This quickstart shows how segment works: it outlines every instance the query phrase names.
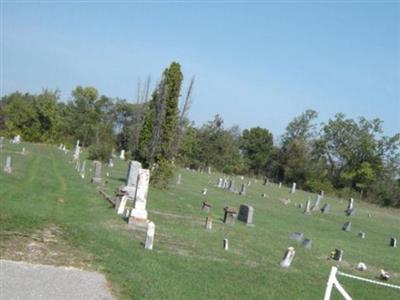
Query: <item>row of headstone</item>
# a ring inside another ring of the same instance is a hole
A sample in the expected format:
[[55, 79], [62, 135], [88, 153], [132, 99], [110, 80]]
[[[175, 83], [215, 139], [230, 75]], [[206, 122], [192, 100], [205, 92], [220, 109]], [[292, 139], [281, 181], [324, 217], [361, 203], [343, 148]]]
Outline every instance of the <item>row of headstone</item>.
[[[155, 223], [148, 220], [148, 213], [146, 209], [147, 200], [150, 178], [150, 171], [147, 169], [142, 169], [141, 163], [136, 161], [130, 161], [128, 167], [126, 179], [126, 185], [119, 188], [120, 195], [117, 199], [115, 207], [117, 214], [125, 216], [128, 220], [128, 224], [132, 224], [137, 226], [146, 227], [145, 245], [145, 249], [152, 250], [154, 241], [155, 231]], [[125, 208], [129, 200], [133, 202], [133, 208], [130, 210]]]

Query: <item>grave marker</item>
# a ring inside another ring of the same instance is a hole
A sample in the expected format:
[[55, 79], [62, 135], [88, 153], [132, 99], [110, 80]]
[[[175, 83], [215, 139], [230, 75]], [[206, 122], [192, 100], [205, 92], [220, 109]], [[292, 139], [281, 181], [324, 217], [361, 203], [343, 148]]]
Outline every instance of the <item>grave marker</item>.
[[134, 223], [139, 225], [147, 223], [147, 218], [148, 214], [146, 209], [148, 189], [149, 189], [150, 171], [147, 169], [140, 169], [139, 172], [136, 194], [134, 202], [134, 207], [131, 212], [131, 216], [129, 219], [129, 224]]
[[282, 261], [280, 263], [281, 267], [285, 267], [286, 268], [290, 267], [291, 264], [293, 260], [295, 255], [295, 251], [293, 247], [288, 247], [284, 254]]
[[145, 243], [145, 249], [150, 250], [154, 249], [153, 248], [153, 246], [155, 231], [155, 224], [152, 222], [150, 222], [147, 227]]
[[212, 218], [210, 217], [206, 217], [205, 228], [205, 229], [210, 230], [212, 230]]
[[93, 179], [92, 177], [92, 182], [97, 184], [101, 184], [101, 162], [96, 160], [95, 162], [94, 160], [95, 173]]
[[11, 160], [11, 156], [7, 156], [5, 165], [4, 170], [4, 172], [10, 174], [12, 173]]
[[253, 222], [254, 208], [251, 206], [246, 204], [242, 204], [241, 206], [240, 204], [238, 219], [239, 220], [246, 223], [247, 225], [252, 224], [253, 224]]
[[225, 207], [224, 210], [224, 217], [223, 222], [226, 224], [230, 225], [234, 225], [237, 215], [237, 210], [233, 208]]
[[342, 230], [348, 232], [352, 229], [351, 228], [352, 223], [349, 221], [345, 223], [344, 223], [342, 227]]

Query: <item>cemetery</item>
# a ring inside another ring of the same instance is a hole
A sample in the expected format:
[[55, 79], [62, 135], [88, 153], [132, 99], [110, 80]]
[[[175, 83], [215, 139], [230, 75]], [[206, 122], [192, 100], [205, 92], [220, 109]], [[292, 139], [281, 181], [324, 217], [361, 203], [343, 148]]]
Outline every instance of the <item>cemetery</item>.
[[[391, 284], [400, 284], [400, 271], [399, 249], [396, 244], [400, 231], [399, 212], [350, 199], [342, 200], [334, 197], [311, 194], [298, 189], [293, 194], [293, 187], [287, 189], [252, 178], [231, 177], [223, 189], [224, 175], [215, 171], [211, 174], [178, 169], [169, 189], [164, 190], [150, 187], [149, 182], [152, 173], [136, 161], [116, 160], [113, 166], [89, 161], [85, 150], [80, 149], [65, 155], [62, 147], [25, 143], [4, 143], [0, 153], [3, 171], [0, 175], [1, 218], [2, 222], [1, 247], [2, 258], [35, 262], [41, 255], [29, 253], [30, 236], [51, 228], [59, 228], [52, 243], [46, 240], [35, 241], [44, 251], [55, 254], [39, 260], [43, 263], [57, 265], [69, 264], [90, 270], [99, 270], [105, 274], [114, 296], [118, 298], [149, 298], [198, 299], [199, 295], [216, 298], [223, 294], [235, 298], [239, 292], [242, 298], [261, 299], [288, 299], [300, 294], [303, 299], [323, 299], [331, 267], [337, 267], [339, 271], [380, 282], [385, 278]], [[350, 295], [357, 299], [398, 299], [399, 291], [353, 280], [340, 276], [340, 283]], [[244, 193], [231, 193], [233, 182], [251, 181]], [[57, 248], [67, 244], [73, 251], [73, 260]], [[199, 279], [210, 285], [206, 292], [197, 283]], [[112, 199], [107, 202], [99, 193], [99, 189]], [[285, 197], [293, 200], [283, 206], [280, 199]], [[29, 155], [21, 155], [22, 146], [27, 149]], [[297, 203], [305, 203], [306, 210], [298, 208]], [[156, 278], [159, 286], [155, 287], [150, 282]], [[212, 273], [216, 276], [211, 282], [207, 279]], [[22, 241], [17, 233], [27, 235]], [[74, 167], [77, 160], [81, 161], [79, 168]], [[197, 191], [208, 189], [206, 195]], [[357, 208], [357, 214], [348, 214]], [[268, 194], [268, 198], [259, 195]]]

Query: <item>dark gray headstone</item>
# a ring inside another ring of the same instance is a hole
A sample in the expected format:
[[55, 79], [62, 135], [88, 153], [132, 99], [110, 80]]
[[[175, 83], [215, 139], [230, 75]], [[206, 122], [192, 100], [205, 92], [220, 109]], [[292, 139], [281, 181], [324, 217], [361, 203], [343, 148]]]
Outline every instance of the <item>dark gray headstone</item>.
[[324, 204], [322, 208], [321, 209], [322, 214], [323, 213], [327, 213], [330, 212], [330, 205], [328, 204]]
[[312, 240], [307, 238], [306, 237], [303, 241], [302, 245], [307, 249], [311, 249], [312, 245]]
[[349, 220], [348, 222], [344, 223], [342, 227], [342, 230], [345, 231], [349, 231], [351, 230], [351, 226], [352, 224]]
[[241, 204], [243, 205], [240, 205], [238, 218], [239, 220], [244, 222], [247, 224], [251, 224], [253, 223], [253, 219], [254, 209], [252, 206], [245, 204]]
[[304, 234], [300, 232], [294, 232], [290, 234], [289, 238], [298, 242], [302, 242], [303, 240]]
[[332, 258], [335, 260], [340, 262], [342, 260], [343, 254], [343, 250], [339, 249], [335, 249], [334, 253]]

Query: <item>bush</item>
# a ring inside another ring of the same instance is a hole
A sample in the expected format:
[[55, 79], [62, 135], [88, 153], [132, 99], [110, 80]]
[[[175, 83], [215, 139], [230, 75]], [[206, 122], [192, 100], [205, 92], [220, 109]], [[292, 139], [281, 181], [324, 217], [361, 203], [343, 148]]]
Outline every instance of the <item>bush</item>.
[[89, 159], [94, 160], [98, 160], [103, 162], [107, 162], [111, 156], [112, 149], [112, 145], [111, 144], [103, 143], [101, 144], [95, 144], [90, 146], [88, 152], [89, 150]]

